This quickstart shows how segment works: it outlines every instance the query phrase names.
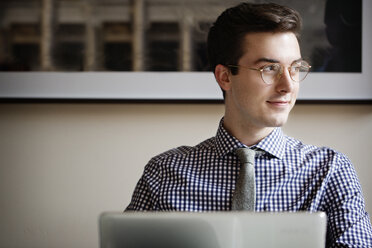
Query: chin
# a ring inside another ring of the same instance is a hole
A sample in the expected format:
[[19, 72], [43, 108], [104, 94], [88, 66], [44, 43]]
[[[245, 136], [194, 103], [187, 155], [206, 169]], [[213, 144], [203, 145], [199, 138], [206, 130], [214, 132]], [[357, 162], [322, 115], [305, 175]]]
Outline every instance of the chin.
[[282, 126], [287, 122], [288, 116], [286, 116], [284, 117], [272, 119], [266, 124], [269, 124], [268, 127], [280, 127]]
[[270, 127], [278, 127], [284, 125], [287, 121], [289, 114], [292, 108], [292, 106], [287, 106], [287, 108], [279, 109], [264, 109], [266, 110], [260, 113], [264, 113], [262, 117], [269, 123], [271, 123]]

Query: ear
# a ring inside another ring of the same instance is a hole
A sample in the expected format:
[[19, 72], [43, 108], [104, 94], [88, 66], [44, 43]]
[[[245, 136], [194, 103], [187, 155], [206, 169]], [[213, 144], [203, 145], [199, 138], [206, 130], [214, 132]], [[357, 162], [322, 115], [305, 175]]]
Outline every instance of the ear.
[[228, 67], [220, 64], [215, 67], [215, 77], [221, 89], [222, 89], [225, 91], [226, 91], [230, 90], [231, 86], [231, 78], [230, 80], [231, 73]]

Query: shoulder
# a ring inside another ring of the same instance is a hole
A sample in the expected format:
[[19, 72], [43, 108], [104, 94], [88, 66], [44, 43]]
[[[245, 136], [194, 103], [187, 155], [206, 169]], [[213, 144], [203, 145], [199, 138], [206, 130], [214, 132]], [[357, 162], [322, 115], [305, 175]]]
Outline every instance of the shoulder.
[[215, 137], [212, 137], [200, 143], [195, 146], [180, 146], [166, 151], [154, 157], [150, 160], [148, 164], [150, 165], [155, 164], [163, 164], [169, 162], [175, 161], [186, 160], [195, 156], [201, 153], [207, 153], [214, 152], [215, 146]]
[[346, 155], [339, 151], [335, 149], [325, 146], [317, 146], [309, 144], [306, 144], [299, 140], [285, 135], [286, 141], [286, 154], [289, 154], [289, 156], [293, 156], [293, 154], [300, 156], [303, 160], [308, 161], [313, 161], [322, 165], [332, 165], [336, 169], [340, 166], [351, 165], [351, 161]]

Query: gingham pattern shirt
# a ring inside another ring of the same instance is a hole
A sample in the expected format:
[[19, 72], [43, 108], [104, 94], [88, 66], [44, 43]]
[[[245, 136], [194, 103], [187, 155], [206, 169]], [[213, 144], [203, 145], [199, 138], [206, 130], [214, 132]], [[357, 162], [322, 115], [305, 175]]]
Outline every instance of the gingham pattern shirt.
[[[365, 210], [365, 206], [360, 184], [355, 171], [349, 159], [344, 155], [326, 147], [319, 148], [311, 145], [305, 145], [299, 141], [284, 135], [280, 128], [275, 128], [271, 134], [252, 147], [264, 151], [255, 157], [256, 191], [256, 211], [308, 211], [312, 212], [323, 211], [327, 214], [328, 221], [327, 236], [327, 247], [372, 247], [372, 229], [369, 217]], [[195, 212], [210, 211], [231, 211], [231, 201], [240, 167], [239, 159], [234, 152], [237, 148], [246, 147], [224, 129], [222, 118], [216, 136], [209, 139], [193, 147], [183, 146], [163, 153], [151, 159], [146, 166], [143, 174], [136, 186], [132, 199], [126, 210], [143, 211], [147, 210], [156, 211], [191, 211]]]

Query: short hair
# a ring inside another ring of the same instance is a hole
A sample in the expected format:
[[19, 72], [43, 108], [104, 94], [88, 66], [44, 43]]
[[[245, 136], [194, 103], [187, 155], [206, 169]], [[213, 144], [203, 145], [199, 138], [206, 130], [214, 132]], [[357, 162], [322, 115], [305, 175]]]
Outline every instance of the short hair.
[[[244, 52], [242, 47], [242, 43], [246, 34], [258, 32], [293, 32], [299, 40], [302, 22], [299, 13], [295, 10], [288, 7], [272, 3], [258, 4], [246, 3], [242, 3], [234, 7], [226, 9], [217, 19], [210, 29], [208, 34], [207, 43], [208, 57], [210, 70], [214, 73], [215, 67], [219, 64], [226, 65], [236, 65]], [[237, 68], [230, 68], [232, 74], [236, 75], [238, 72]]]

